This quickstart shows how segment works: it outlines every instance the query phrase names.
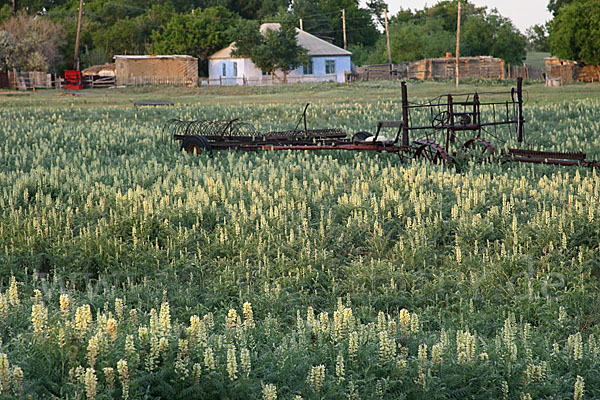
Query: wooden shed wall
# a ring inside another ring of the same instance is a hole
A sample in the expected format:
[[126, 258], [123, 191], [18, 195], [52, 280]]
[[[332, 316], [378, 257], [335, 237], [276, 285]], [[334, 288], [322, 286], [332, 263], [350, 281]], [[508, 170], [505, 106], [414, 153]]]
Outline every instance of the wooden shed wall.
[[129, 81], [147, 78], [150, 82], [155, 78], [177, 78], [188, 79], [196, 81], [198, 76], [198, 63], [196, 58], [147, 58], [139, 59], [117, 58], [115, 62], [116, 66], [116, 70], [117, 84], [128, 84]]
[[600, 66], [596, 65], [580, 65], [574, 61], [566, 60], [562, 60], [554, 58], [547, 58], [545, 61], [547, 79], [560, 79], [562, 83], [583, 82], [587, 82], [587, 83], [600, 81]]
[[[490, 78], [505, 79], [504, 64], [504, 60], [491, 58], [459, 58], [459, 76], [462, 78], [481, 78], [485, 79]], [[451, 79], [455, 77], [455, 58], [445, 58], [443, 59], [425, 59], [410, 64], [408, 68], [410, 76], [415, 78], [424, 80], [429, 79]]]

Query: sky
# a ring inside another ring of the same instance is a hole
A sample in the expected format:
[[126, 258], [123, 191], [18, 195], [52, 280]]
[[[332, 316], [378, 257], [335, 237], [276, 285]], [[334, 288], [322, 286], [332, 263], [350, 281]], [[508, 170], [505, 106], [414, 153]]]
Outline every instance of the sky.
[[[496, 8], [502, 16], [509, 18], [518, 29], [524, 33], [528, 27], [537, 24], [542, 24], [551, 19], [551, 14], [547, 11], [548, 0], [469, 0], [469, 2], [477, 6], [487, 6], [489, 10]], [[430, 6], [437, 4], [438, 0], [387, 0], [390, 14], [393, 15], [397, 13], [400, 8], [416, 10], [423, 9], [425, 5]]]

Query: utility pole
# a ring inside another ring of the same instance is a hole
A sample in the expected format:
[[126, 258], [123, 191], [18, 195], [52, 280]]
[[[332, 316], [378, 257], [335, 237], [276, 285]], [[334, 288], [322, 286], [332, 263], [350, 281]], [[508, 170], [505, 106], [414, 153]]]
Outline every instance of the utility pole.
[[75, 49], [74, 66], [75, 70], [79, 70], [80, 65], [79, 60], [79, 44], [80, 40], [81, 22], [82, 16], [83, 0], [80, 0], [79, 12], [77, 29], [76, 38]]
[[345, 9], [342, 9], [342, 13], [343, 31], [343, 38], [344, 50], [348, 49], [347, 48], [346, 28], [345, 15]]
[[387, 45], [388, 61], [389, 65], [390, 81], [392, 78], [392, 62], [390, 46], [390, 42], [388, 26], [387, 9], [388, 8], [384, 9], [385, 27], [386, 33]]
[[300, 30], [303, 30], [303, 21], [301, 17], [299, 20], [300, 28]]
[[459, 86], [459, 63], [460, 41], [460, 35], [461, 13], [461, 3], [459, 0], [458, 5], [457, 30], [456, 36], [457, 40], [456, 45], [456, 51], [455, 68], [456, 88], [460, 87]]

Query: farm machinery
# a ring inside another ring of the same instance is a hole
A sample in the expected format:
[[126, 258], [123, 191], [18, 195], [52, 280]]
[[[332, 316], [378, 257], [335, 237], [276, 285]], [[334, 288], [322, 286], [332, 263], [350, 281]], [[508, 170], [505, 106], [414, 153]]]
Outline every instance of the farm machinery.
[[[215, 150], [232, 149], [243, 151], [272, 150], [338, 150], [371, 151], [394, 153], [403, 158], [423, 158], [433, 163], [454, 163], [469, 161], [484, 162], [498, 159], [509, 161], [561, 165], [576, 165], [590, 167], [600, 167], [600, 162], [586, 160], [586, 154], [581, 152], [570, 153], [541, 151], [522, 148], [505, 148], [500, 153], [490, 140], [502, 141], [508, 137], [521, 146], [524, 140], [523, 93], [522, 79], [518, 78], [516, 87], [508, 91], [480, 92], [441, 95], [427, 101], [417, 103], [409, 102], [406, 82], [401, 83], [401, 120], [377, 121], [375, 132], [359, 131], [350, 136], [345, 131], [335, 128], [309, 129], [307, 122], [307, 103], [293, 130], [260, 132], [252, 125], [239, 119], [225, 120], [188, 120], [170, 119], [163, 126], [163, 137], [169, 136], [173, 139], [181, 142], [180, 148], [189, 153], [198, 154], [204, 152], [211, 153]], [[492, 100], [482, 101], [481, 96], [490, 96]], [[384, 132], [393, 132], [392, 136], [384, 136]]]

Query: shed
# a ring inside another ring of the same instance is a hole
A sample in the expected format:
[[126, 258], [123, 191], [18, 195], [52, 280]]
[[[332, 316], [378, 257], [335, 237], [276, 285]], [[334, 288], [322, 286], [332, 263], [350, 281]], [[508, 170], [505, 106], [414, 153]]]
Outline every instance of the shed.
[[142, 84], [161, 84], [183, 86], [196, 86], [198, 79], [198, 59], [194, 57], [186, 55], [115, 55], [115, 72], [118, 85]]
[[555, 57], [544, 58], [546, 70], [546, 76], [548, 81], [558, 80], [562, 83], [583, 82], [591, 83], [592, 82], [600, 82], [600, 66], [596, 65], [586, 65], [575, 61], [559, 59]]
[[[490, 56], [480, 56], [476, 57], [459, 57], [459, 76], [461, 79], [466, 78], [486, 79], [490, 78], [505, 79], [505, 61], [499, 58], [494, 58]], [[423, 80], [432, 79], [451, 79], [455, 78], [456, 59], [452, 57], [446, 57], [442, 58], [433, 58], [425, 59], [408, 64], [407, 76]]]
[[82, 76], [90, 76], [111, 77], [115, 77], [115, 63], [106, 63], [108, 64], [90, 66], [82, 71]]
[[[310, 62], [291, 71], [287, 76], [288, 82], [308, 82], [325, 81], [344, 82], [345, 76], [345, 71], [351, 71], [351, 62], [350, 57], [352, 53], [336, 46], [305, 31], [296, 28], [298, 44], [307, 50], [310, 58]], [[265, 74], [253, 64], [249, 57], [235, 57], [231, 54], [235, 46], [234, 42], [227, 47], [211, 55], [209, 59], [209, 82], [213, 84], [233, 85], [252, 84], [256, 85], [274, 83], [273, 77]], [[280, 24], [276, 23], [262, 24], [260, 29], [263, 34], [268, 30], [280, 30]]]

